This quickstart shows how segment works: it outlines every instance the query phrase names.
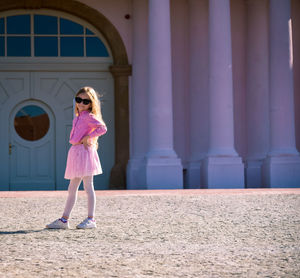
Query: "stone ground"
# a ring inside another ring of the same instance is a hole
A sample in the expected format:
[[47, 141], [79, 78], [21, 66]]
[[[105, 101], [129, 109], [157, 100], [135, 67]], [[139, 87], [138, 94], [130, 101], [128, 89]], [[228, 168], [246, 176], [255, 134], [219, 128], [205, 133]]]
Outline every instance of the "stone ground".
[[212, 190], [157, 191], [97, 192], [97, 220], [98, 228], [94, 230], [76, 230], [75, 226], [86, 216], [86, 198], [82, 191], [70, 219], [71, 230], [44, 230], [44, 225], [56, 219], [62, 212], [67, 192], [0, 192], [0, 277], [103, 277], [107, 278], [114, 277], [171, 277], [300, 277], [300, 189], [290, 190], [242, 190], [238, 191]]

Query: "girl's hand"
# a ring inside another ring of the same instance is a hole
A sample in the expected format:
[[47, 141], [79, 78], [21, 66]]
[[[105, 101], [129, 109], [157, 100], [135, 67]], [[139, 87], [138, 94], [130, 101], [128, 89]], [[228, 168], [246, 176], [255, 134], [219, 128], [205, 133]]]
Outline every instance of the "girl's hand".
[[87, 136], [83, 137], [83, 139], [79, 142], [82, 143], [84, 145], [85, 149], [88, 149], [89, 146], [91, 146], [91, 142], [89, 141], [90, 137], [88, 136]]

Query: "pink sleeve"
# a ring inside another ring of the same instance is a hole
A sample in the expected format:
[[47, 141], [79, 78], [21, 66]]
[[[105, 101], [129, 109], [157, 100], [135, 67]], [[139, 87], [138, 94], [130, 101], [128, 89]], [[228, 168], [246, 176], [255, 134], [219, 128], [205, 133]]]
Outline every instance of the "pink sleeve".
[[74, 118], [72, 122], [72, 127], [69, 138], [71, 141], [74, 132], [75, 124], [74, 124], [76, 120], [76, 118]]
[[92, 132], [88, 134], [91, 138], [93, 137], [100, 136], [104, 135], [107, 131], [107, 129], [106, 125], [102, 123], [93, 116], [91, 116], [89, 117], [88, 126], [92, 128]]

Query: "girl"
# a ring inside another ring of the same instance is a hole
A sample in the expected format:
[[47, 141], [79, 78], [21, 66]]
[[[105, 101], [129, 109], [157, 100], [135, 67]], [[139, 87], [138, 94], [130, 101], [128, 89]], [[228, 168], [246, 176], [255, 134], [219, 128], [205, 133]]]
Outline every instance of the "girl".
[[75, 115], [69, 141], [72, 145], [68, 153], [67, 164], [65, 172], [65, 179], [70, 179], [70, 182], [68, 190], [68, 197], [62, 217], [45, 226], [50, 229], [69, 229], [69, 222], [68, 220], [73, 207], [76, 204], [78, 188], [82, 180], [88, 199], [88, 217], [76, 227], [80, 229], [92, 228], [96, 228], [96, 223], [94, 219], [95, 205], [96, 201], [93, 183], [93, 175], [103, 174], [97, 151], [97, 141], [98, 137], [106, 133], [107, 129], [102, 117], [99, 99], [94, 89], [90, 87], [82, 87], [75, 96], [76, 105], [75, 106]]

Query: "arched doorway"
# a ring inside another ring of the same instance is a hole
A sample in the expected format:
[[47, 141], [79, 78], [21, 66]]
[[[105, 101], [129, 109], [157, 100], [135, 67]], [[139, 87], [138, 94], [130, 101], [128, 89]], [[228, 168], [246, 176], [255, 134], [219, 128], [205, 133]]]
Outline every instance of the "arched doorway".
[[88, 22], [101, 33], [108, 43], [112, 53], [113, 61], [109, 68], [114, 79], [115, 107], [115, 164], [111, 172], [110, 183], [110, 189], [115, 188], [122, 189], [126, 188], [126, 180], [125, 176], [126, 170], [126, 166], [129, 156], [129, 122], [128, 99], [128, 77], [131, 73], [131, 68], [128, 62], [126, 51], [121, 38], [114, 26], [101, 14], [97, 11], [83, 4], [71, 0], [62, 2], [52, 1], [25, 1], [12, 3], [11, 1], [1, 1], [0, 8], [0, 12], [16, 9], [30, 9], [38, 11], [42, 9], [67, 12]]
[[28, 100], [20, 103], [12, 109], [9, 120], [9, 164], [10, 190], [45, 190], [54, 189], [55, 181], [55, 139], [55, 120], [52, 112], [47, 105], [40, 101]]

